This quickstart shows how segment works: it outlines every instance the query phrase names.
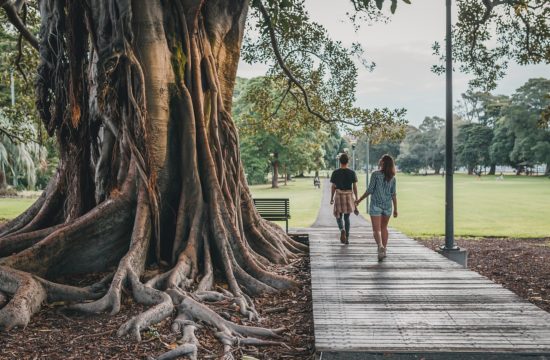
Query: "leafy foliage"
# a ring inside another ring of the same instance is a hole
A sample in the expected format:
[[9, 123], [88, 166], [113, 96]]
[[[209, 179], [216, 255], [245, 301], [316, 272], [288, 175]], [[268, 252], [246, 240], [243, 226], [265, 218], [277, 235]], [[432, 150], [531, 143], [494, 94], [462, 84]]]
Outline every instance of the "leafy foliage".
[[[266, 79], [270, 87], [270, 98], [258, 93], [261, 98], [257, 100], [254, 95], [248, 100], [279, 103], [292, 102], [308, 111], [312, 116], [309, 120], [328, 124], [345, 125], [355, 131], [387, 137], [399, 137], [403, 135], [405, 109], [380, 109], [368, 110], [355, 107], [355, 92], [357, 84], [357, 67], [355, 59], [371, 70], [375, 66], [363, 59], [363, 50], [359, 44], [353, 44], [348, 48], [338, 41], [332, 40], [324, 27], [310, 19], [302, 0], [291, 1], [287, 0], [278, 1], [272, 0], [263, 3], [257, 0], [252, 2], [253, 20], [249, 22], [249, 29], [243, 50], [243, 59], [250, 63], [260, 62], [270, 66]], [[375, 18], [379, 11], [374, 8], [374, 2], [357, 0], [354, 4], [358, 11], [369, 13]]]
[[[459, 62], [459, 68], [462, 72], [472, 74], [475, 78], [469, 83], [473, 87], [488, 91], [495, 88], [498, 80], [504, 76], [509, 62], [514, 61], [521, 65], [545, 63], [550, 63], [550, 0], [464, 0], [456, 2], [458, 9], [458, 19], [453, 31], [453, 57]], [[434, 71], [438, 73], [444, 72], [444, 66], [434, 66]], [[434, 46], [434, 52], [439, 55], [441, 46], [437, 42]]]
[[519, 167], [523, 164], [545, 163], [550, 165], [550, 130], [539, 127], [539, 121], [542, 112], [550, 106], [550, 99], [547, 97], [550, 92], [550, 80], [540, 79], [531, 79], [525, 84], [517, 90], [511, 98], [510, 106], [506, 111], [504, 120], [498, 123], [503, 129], [497, 132], [498, 137], [497, 141], [501, 144], [511, 144], [513, 139], [513, 146], [509, 147], [510, 151], [509, 156], [509, 164]]
[[417, 172], [422, 169], [433, 169], [438, 174], [444, 164], [444, 154], [445, 148], [444, 127], [445, 123], [443, 119], [438, 117], [426, 117], [418, 129], [410, 128], [404, 140], [401, 144], [399, 157], [397, 159], [397, 164], [402, 171], [407, 172]]
[[250, 184], [264, 183], [271, 161], [278, 161], [288, 173], [300, 173], [311, 170], [318, 170], [324, 167], [324, 145], [329, 136], [330, 127], [313, 119], [313, 115], [304, 110], [298, 101], [283, 102], [279, 104], [271, 101], [274, 84], [274, 78], [260, 77], [248, 80], [238, 78], [238, 84], [236, 88], [233, 115], [240, 134], [241, 154], [246, 173]]
[[[2, 112], [0, 116], [0, 132], [7, 136], [13, 141], [28, 142], [32, 140], [38, 141], [41, 134], [41, 123], [38, 118], [34, 101], [34, 80], [29, 74], [35, 73], [38, 63], [38, 57], [34, 48], [21, 38], [18, 32], [10, 23], [3, 12], [0, 12], [0, 107]], [[38, 33], [39, 21], [39, 14], [37, 9], [30, 5], [25, 5], [23, 9], [23, 18], [26, 22], [29, 29], [34, 33]], [[10, 84], [12, 76], [15, 86], [15, 105], [11, 106], [11, 97]]]
[[[550, 171], [550, 130], [540, 124], [541, 115], [550, 105], [550, 80], [538, 78], [529, 80], [510, 97], [482, 92], [475, 93], [470, 91], [462, 95], [462, 100], [457, 108], [460, 115], [454, 119], [455, 148], [456, 164], [460, 167], [466, 167], [470, 173], [478, 167], [484, 166], [509, 165], [521, 172], [527, 167], [537, 164], [547, 164], [547, 172]], [[403, 172], [417, 172], [423, 169], [431, 169], [436, 171], [443, 166], [444, 144], [444, 135], [443, 120], [435, 117], [425, 119], [418, 129], [411, 128], [401, 145], [400, 152], [397, 163]]]
[[492, 129], [485, 125], [476, 123], [468, 123], [460, 126], [457, 141], [456, 152], [458, 165], [464, 166], [468, 169], [468, 173], [472, 173], [477, 166], [486, 166], [490, 165], [490, 147], [493, 136], [493, 132]]
[[[53, 139], [47, 139], [42, 124], [37, 115], [34, 96], [34, 80], [29, 74], [35, 73], [38, 63], [38, 57], [34, 48], [21, 38], [18, 32], [7, 20], [5, 13], [0, 12], [0, 187], [10, 184], [17, 188], [44, 188], [57, 163], [56, 150]], [[35, 3], [24, 4], [22, 11], [22, 17], [28, 28], [32, 33], [37, 34], [39, 25], [39, 14]], [[11, 91], [11, 82], [13, 78], [15, 102], [12, 106]]]

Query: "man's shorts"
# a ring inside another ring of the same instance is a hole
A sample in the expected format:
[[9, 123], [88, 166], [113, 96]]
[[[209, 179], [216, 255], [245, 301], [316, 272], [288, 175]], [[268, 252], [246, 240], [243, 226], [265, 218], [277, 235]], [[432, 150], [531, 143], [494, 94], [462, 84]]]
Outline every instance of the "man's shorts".
[[376, 205], [371, 202], [369, 208], [369, 215], [372, 216], [383, 216], [390, 217], [392, 214], [392, 208], [391, 204], [388, 209], [388, 207], [380, 207]]

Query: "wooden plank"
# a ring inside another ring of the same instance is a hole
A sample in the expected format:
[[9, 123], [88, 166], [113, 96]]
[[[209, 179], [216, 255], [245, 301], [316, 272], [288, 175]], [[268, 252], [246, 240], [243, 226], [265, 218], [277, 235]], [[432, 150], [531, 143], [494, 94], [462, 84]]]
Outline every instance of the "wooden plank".
[[394, 351], [443, 352], [499, 352], [550, 353], [550, 314], [523, 300], [501, 286], [478, 274], [463, 268], [398, 232], [391, 231], [387, 260], [378, 264], [376, 257], [376, 247], [369, 228], [352, 229], [349, 246], [339, 244], [337, 228], [324, 227], [309, 229], [313, 304], [316, 347], [319, 352], [390, 352]]

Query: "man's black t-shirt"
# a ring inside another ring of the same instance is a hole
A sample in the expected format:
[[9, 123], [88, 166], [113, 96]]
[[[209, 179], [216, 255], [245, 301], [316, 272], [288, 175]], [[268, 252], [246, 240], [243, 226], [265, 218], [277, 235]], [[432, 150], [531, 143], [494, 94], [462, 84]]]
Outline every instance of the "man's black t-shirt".
[[330, 178], [331, 183], [335, 184], [337, 189], [342, 190], [351, 190], [353, 183], [357, 182], [357, 177], [355, 171], [348, 168], [341, 168], [336, 170], [332, 173], [331, 180]]

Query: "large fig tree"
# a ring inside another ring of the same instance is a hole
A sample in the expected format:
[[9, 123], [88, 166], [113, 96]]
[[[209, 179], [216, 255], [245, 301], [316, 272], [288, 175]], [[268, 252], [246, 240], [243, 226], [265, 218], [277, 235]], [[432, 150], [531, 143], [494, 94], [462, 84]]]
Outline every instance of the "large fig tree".
[[[128, 320], [117, 333], [139, 339], [141, 330], [176, 313], [173, 326], [181, 331], [184, 344], [163, 358], [186, 354], [195, 359], [199, 340], [194, 335], [195, 321], [202, 321], [214, 328], [228, 358], [234, 344], [266, 344], [280, 331], [241, 325], [223, 319], [207, 305], [209, 301], [232, 300], [243, 316], [253, 319], [258, 316], [250, 297], [262, 293], [271, 293], [294, 286], [294, 280], [276, 274], [274, 266], [292, 263], [306, 248], [285, 235], [277, 226], [262, 219], [254, 209], [239, 157], [238, 135], [231, 117], [231, 101], [249, 8], [254, 18], [250, 27], [257, 30], [243, 48], [246, 60], [272, 63], [271, 77], [287, 80], [282, 93], [289, 93], [322, 122], [374, 127], [399, 123], [402, 111], [382, 110], [374, 113], [353, 107], [357, 68], [351, 58], [361, 53], [357, 44], [349, 48], [331, 40], [324, 29], [310, 20], [301, 0], [149, 0], [40, 0], [41, 31], [37, 37], [27, 28], [21, 14], [35, 3], [22, 0], [0, 0], [5, 16], [28, 42], [39, 50], [40, 58], [36, 79], [36, 105], [49, 135], [57, 138], [60, 156], [59, 169], [38, 201], [25, 212], [0, 228], [0, 299], [9, 299], [0, 310], [0, 326], [5, 329], [26, 325], [44, 301], [67, 301], [74, 309], [90, 313], [119, 311], [124, 288], [136, 301], [149, 306], [147, 310]], [[94, 285], [80, 288], [51, 281], [61, 275], [107, 271], [115, 266], [113, 273]], [[355, 22], [379, 18], [383, 1], [351, 0], [356, 13], [352, 16]], [[144, 278], [144, 270], [153, 263], [160, 269], [156, 276]], [[216, 280], [223, 281], [227, 287], [216, 287]], [[397, 0], [391, 0], [391, 10], [395, 11]], [[314, 102], [310, 92], [318, 91]], [[497, 1], [506, 5], [515, 1]]]

